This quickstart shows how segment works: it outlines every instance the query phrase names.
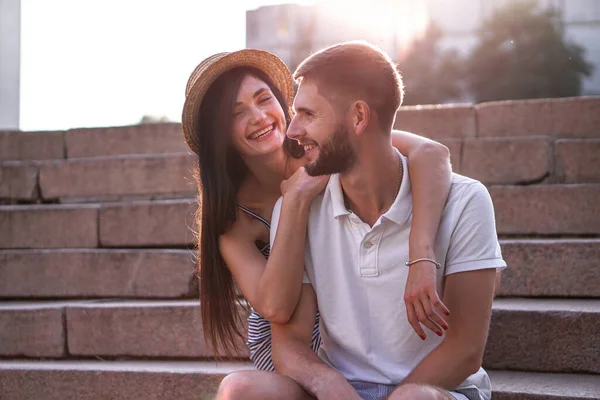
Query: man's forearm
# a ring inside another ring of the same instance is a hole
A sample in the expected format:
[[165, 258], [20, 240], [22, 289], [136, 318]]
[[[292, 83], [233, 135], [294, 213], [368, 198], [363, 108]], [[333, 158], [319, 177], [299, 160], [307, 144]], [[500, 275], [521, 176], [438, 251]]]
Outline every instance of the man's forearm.
[[474, 373], [480, 368], [481, 358], [477, 353], [465, 346], [461, 346], [451, 343], [445, 341], [425, 357], [419, 364], [407, 377], [402, 383], [415, 383], [426, 384], [441, 387], [449, 390], [453, 390], [469, 376]]
[[342, 375], [322, 362], [318, 356], [304, 343], [293, 338], [285, 338], [273, 342], [273, 351], [272, 356], [276, 369], [276, 371], [293, 379], [305, 390], [310, 394], [318, 399], [361, 399], [355, 391]]

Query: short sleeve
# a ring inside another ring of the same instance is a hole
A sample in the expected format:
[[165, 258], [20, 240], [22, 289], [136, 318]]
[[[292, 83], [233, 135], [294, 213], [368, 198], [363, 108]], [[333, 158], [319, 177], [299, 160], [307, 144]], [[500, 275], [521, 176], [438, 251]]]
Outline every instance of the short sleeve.
[[450, 244], [446, 259], [446, 275], [465, 271], [494, 268], [501, 269], [505, 268], [506, 264], [502, 258], [500, 246], [497, 235], [493, 205], [489, 193], [484, 185], [479, 182], [474, 182], [464, 189], [459, 203], [462, 208], [450, 240]]

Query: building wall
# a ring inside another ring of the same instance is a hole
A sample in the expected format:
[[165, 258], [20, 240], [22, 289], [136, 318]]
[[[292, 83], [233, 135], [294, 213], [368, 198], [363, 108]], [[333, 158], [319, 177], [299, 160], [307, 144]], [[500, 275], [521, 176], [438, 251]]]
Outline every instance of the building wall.
[[0, 129], [7, 130], [15, 130], [19, 128], [20, 77], [20, 0], [0, 0]]
[[[348, 30], [343, 25], [326, 6], [318, 4], [313, 6], [287, 5], [262, 7], [247, 12], [247, 34], [246, 43], [248, 48], [261, 48], [279, 55], [293, 71], [300, 61], [314, 51], [338, 42], [362, 38], [377, 44], [395, 59], [401, 48], [390, 29], [387, 35], [375, 34], [367, 30]], [[440, 43], [441, 48], [456, 50], [464, 55], [468, 54], [477, 43], [476, 29], [497, 8], [502, 7], [513, 0], [426, 0], [427, 17], [441, 26], [445, 33]], [[565, 37], [585, 48], [587, 58], [595, 67], [592, 76], [583, 80], [583, 94], [600, 94], [600, 0], [539, 0], [540, 6], [552, 6], [562, 11]], [[417, 2], [406, 0], [395, 0], [399, 10], [414, 6]]]

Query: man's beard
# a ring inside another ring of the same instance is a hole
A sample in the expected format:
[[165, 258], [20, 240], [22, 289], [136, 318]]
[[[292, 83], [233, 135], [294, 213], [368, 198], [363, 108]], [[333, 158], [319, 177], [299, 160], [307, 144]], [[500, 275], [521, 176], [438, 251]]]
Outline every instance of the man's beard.
[[310, 163], [305, 166], [306, 172], [311, 176], [316, 176], [347, 172], [353, 167], [356, 161], [356, 153], [349, 140], [348, 135], [348, 131], [342, 124], [338, 124], [330, 140], [324, 144], [319, 146], [319, 156], [314, 162]]

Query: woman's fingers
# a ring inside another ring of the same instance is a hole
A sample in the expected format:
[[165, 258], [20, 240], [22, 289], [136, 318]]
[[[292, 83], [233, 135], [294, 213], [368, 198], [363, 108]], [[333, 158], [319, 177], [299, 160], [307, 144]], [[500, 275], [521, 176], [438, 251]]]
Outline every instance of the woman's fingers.
[[426, 340], [426, 336], [424, 331], [418, 320], [413, 306], [411, 302], [409, 302], [405, 301], [407, 316], [410, 324], [415, 332], [420, 336], [422, 340]]
[[442, 315], [450, 316], [450, 311], [440, 299], [436, 289], [434, 288], [430, 288], [429, 293], [429, 298], [434, 309], [439, 313]]
[[414, 304], [414, 308], [419, 322], [439, 336], [442, 336], [443, 332], [441, 327], [434, 323], [432, 319], [430, 319], [425, 311], [421, 301], [416, 301]]
[[[432, 321], [436, 325], [436, 329], [439, 327], [444, 328], [442, 329], [447, 330], [448, 326], [447, 322], [441, 317], [433, 306], [428, 295], [424, 295], [421, 299], [421, 303], [422, 303], [425, 314], [428, 320]], [[435, 330], [436, 334], [440, 335], [443, 332]]]

